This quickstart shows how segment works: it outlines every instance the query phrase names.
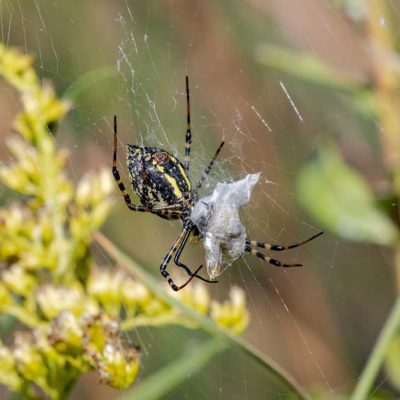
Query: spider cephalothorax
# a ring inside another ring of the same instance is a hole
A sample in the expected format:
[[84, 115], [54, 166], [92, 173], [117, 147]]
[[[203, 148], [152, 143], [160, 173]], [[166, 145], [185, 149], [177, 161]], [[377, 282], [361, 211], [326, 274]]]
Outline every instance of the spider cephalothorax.
[[[190, 154], [192, 137], [191, 128], [189, 86], [188, 77], [186, 77], [187, 125], [185, 140], [185, 154], [184, 163], [180, 162], [174, 155], [160, 148], [131, 145], [127, 145], [127, 164], [132, 186], [140, 199], [141, 205], [134, 205], [121, 179], [117, 166], [117, 120], [114, 116], [114, 144], [112, 172], [128, 208], [133, 211], [149, 212], [165, 219], [178, 219], [182, 220], [183, 227], [177, 239], [161, 263], [160, 272], [174, 291], [178, 291], [184, 287], [195, 277], [209, 283], [217, 282], [203, 278], [198, 274], [202, 266], [198, 267], [194, 272], [179, 260], [182, 252], [191, 234], [199, 235], [209, 243], [209, 252], [214, 253], [215, 241], [215, 230], [210, 227], [209, 222], [217, 210], [223, 208], [225, 204], [218, 204], [218, 208], [213, 202], [215, 196], [211, 196], [198, 200], [198, 192], [212, 168], [214, 162], [222, 148], [224, 141], [219, 147], [208, 165], [203, 172], [198, 183], [193, 188], [188, 174], [190, 165]], [[284, 264], [256, 250], [256, 247], [274, 251], [281, 251], [300, 246], [319, 236], [322, 232], [304, 241], [294, 245], [286, 246], [255, 241], [246, 238], [244, 227], [240, 231], [240, 237], [235, 233], [235, 239], [240, 238], [239, 251], [236, 245], [232, 247], [236, 258], [246, 252], [250, 253], [261, 259], [266, 261], [275, 266], [291, 267], [302, 266], [299, 264]], [[188, 274], [189, 278], [183, 285], [177, 287], [166, 268], [174, 255], [174, 263]], [[229, 247], [230, 230], [225, 236], [225, 241], [219, 241], [222, 251]], [[202, 201], [204, 205], [195, 219], [192, 215], [193, 208]], [[216, 196], [217, 202], [224, 197]], [[219, 262], [219, 257], [212, 257]], [[218, 270], [217, 266], [213, 265], [214, 270]]]

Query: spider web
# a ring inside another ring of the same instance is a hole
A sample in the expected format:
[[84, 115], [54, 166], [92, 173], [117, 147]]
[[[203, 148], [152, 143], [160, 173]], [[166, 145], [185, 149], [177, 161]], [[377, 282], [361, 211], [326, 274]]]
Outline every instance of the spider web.
[[[36, 54], [40, 73], [54, 82], [60, 94], [73, 82], [94, 70], [105, 77], [81, 92], [75, 102], [75, 108], [60, 128], [58, 142], [71, 150], [71, 174], [78, 180], [85, 170], [110, 165], [112, 150], [112, 116], [117, 113], [119, 124], [119, 166], [126, 183], [124, 144], [131, 143], [158, 146], [183, 158], [186, 114], [184, 77], [189, 74], [192, 111], [193, 138], [190, 173], [193, 182], [197, 181], [221, 140], [226, 140], [226, 146], [201, 192], [209, 194], [217, 183], [240, 179], [249, 173], [261, 172], [261, 179], [242, 215], [250, 237], [256, 240], [286, 244], [299, 242], [320, 230], [300, 207], [295, 190], [298, 172], [313, 149], [313, 139], [325, 131], [336, 134], [330, 127], [329, 108], [333, 103], [321, 101], [327, 110], [321, 117], [307, 87], [258, 65], [254, 57], [254, 46], [266, 42], [280, 42], [290, 39], [310, 52], [317, 52], [312, 35], [294, 39], [275, 1], [269, 15], [260, 9], [258, 0], [239, 2], [130, 1], [83, 1], [79, 5], [58, 1], [2, 1], [0, 5], [0, 29], [2, 42]], [[317, 241], [293, 251], [275, 255], [278, 260], [303, 263], [305, 268], [289, 270], [275, 268], [249, 256], [237, 261], [221, 275], [219, 284], [209, 288], [216, 298], [225, 299], [232, 284], [245, 289], [251, 315], [251, 323], [244, 337], [288, 370], [310, 391], [314, 388], [330, 395], [347, 391], [355, 384], [358, 373], [389, 307], [390, 298], [384, 295], [390, 286], [387, 255], [365, 246], [345, 243], [326, 233]], [[214, 358], [206, 367], [166, 395], [165, 399], [266, 399], [287, 398], [287, 394], [277, 381], [241, 353], [231, 350]], [[128, 213], [119, 195], [118, 205], [106, 225], [107, 235], [148, 269], [158, 272], [160, 262], [179, 232], [180, 225], [147, 215]], [[158, 329], [136, 329], [130, 339], [143, 349], [142, 380], [206, 338], [204, 334], [173, 327]], [[324, 2], [310, 1], [314, 23], [323, 26], [327, 43], [345, 46], [337, 26], [330, 23], [317, 5]], [[118, 393], [94, 386], [90, 377], [82, 380], [75, 394], [76, 398], [118, 398]], [[183, 258], [194, 269], [203, 262], [202, 246], [187, 246]], [[10, 93], [4, 89], [1, 98], [2, 121], [11, 121], [18, 105], [7, 100]], [[97, 249], [98, 262], [106, 264], [111, 261]], [[348, 121], [339, 114], [337, 126]], [[2, 159], [7, 157], [6, 148], [1, 145]], [[3, 139], [9, 135], [9, 129], [2, 128]], [[376, 388], [387, 379], [384, 375]], [[176, 273], [172, 263], [168, 270]]]

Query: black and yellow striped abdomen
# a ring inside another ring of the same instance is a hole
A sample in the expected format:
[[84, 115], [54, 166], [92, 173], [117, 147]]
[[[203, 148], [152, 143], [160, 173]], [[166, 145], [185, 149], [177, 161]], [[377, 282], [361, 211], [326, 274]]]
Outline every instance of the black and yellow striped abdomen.
[[127, 164], [133, 188], [136, 192], [142, 204], [149, 208], [160, 205], [173, 205], [189, 197], [191, 190], [191, 183], [182, 163], [175, 157], [166, 151], [156, 147], [145, 147], [133, 145], [127, 145]]

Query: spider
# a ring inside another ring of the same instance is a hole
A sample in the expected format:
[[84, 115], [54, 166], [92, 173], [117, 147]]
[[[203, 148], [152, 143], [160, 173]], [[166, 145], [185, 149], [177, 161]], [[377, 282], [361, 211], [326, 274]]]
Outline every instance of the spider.
[[[161, 275], [165, 278], [173, 291], [181, 290], [191, 282], [194, 277], [208, 283], [216, 283], [217, 281], [204, 278], [198, 274], [203, 265], [197, 268], [194, 272], [186, 265], [180, 261], [181, 254], [191, 234], [201, 238], [200, 230], [191, 219], [192, 210], [199, 198], [198, 193], [209, 173], [224, 144], [223, 140], [208, 165], [204, 170], [197, 184], [193, 187], [189, 177], [190, 158], [192, 137], [190, 105], [189, 82], [188, 76], [186, 76], [187, 125], [185, 139], [185, 154], [183, 163], [170, 153], [158, 147], [150, 147], [127, 144], [127, 166], [132, 186], [140, 201], [140, 205], [133, 204], [124, 184], [121, 179], [117, 166], [117, 116], [114, 117], [113, 165], [112, 172], [118, 186], [123, 195], [127, 207], [132, 211], [147, 212], [168, 220], [178, 219], [182, 221], [182, 230], [161, 263], [160, 268]], [[260, 248], [273, 251], [283, 251], [303, 245], [320, 236], [324, 232], [321, 232], [299, 243], [287, 246], [276, 244], [272, 244], [246, 239], [243, 253], [247, 252], [277, 267], [301, 267], [301, 264], [285, 264], [260, 252], [255, 248]], [[175, 284], [166, 268], [174, 255], [174, 264], [183, 269], [189, 276], [186, 282], [179, 286]]]

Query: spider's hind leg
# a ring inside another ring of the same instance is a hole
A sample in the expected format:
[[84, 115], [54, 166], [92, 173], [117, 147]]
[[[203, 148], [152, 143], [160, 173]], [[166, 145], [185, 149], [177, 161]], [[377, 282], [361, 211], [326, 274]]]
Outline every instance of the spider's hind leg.
[[248, 245], [246, 245], [245, 248], [245, 252], [248, 252], [253, 255], [277, 267], [302, 267], [302, 264], [288, 264], [282, 263], [278, 260], [272, 258], [260, 252]]
[[201, 269], [203, 266], [202, 264], [194, 273], [183, 263], [179, 261], [179, 259], [184, 248], [187, 242], [190, 235], [194, 228], [194, 226], [191, 226], [187, 231], [184, 238], [179, 246], [174, 258], [174, 263], [179, 267], [184, 269], [186, 273], [190, 276], [189, 280], [185, 283], [183, 287], [185, 286], [195, 277], [207, 283], [216, 283], [219, 281], [209, 280], [198, 275], [197, 274]]
[[175, 242], [164, 258], [160, 266], [160, 273], [167, 281], [172, 290], [177, 291], [181, 290], [190, 283], [193, 278], [198, 278], [207, 282], [216, 282], [214, 281], [207, 281], [206, 279], [199, 276], [197, 274], [203, 266], [201, 265], [193, 274], [189, 268], [180, 263], [182, 265], [176, 264], [184, 269], [190, 276], [188, 280], [183, 284], [181, 286], [177, 286], [171, 277], [169, 272], [167, 271], [167, 267], [171, 259], [173, 254], [177, 252], [178, 256], [175, 256], [174, 260], [179, 262], [179, 257], [186, 243], [192, 228], [190, 225], [185, 225]]
[[276, 251], [282, 251], [292, 249], [303, 245], [315, 239], [323, 234], [325, 232], [319, 232], [311, 237], [298, 243], [290, 245], [272, 244], [247, 239], [246, 241], [246, 245], [250, 248], [259, 247], [257, 248], [262, 248], [267, 250]]

